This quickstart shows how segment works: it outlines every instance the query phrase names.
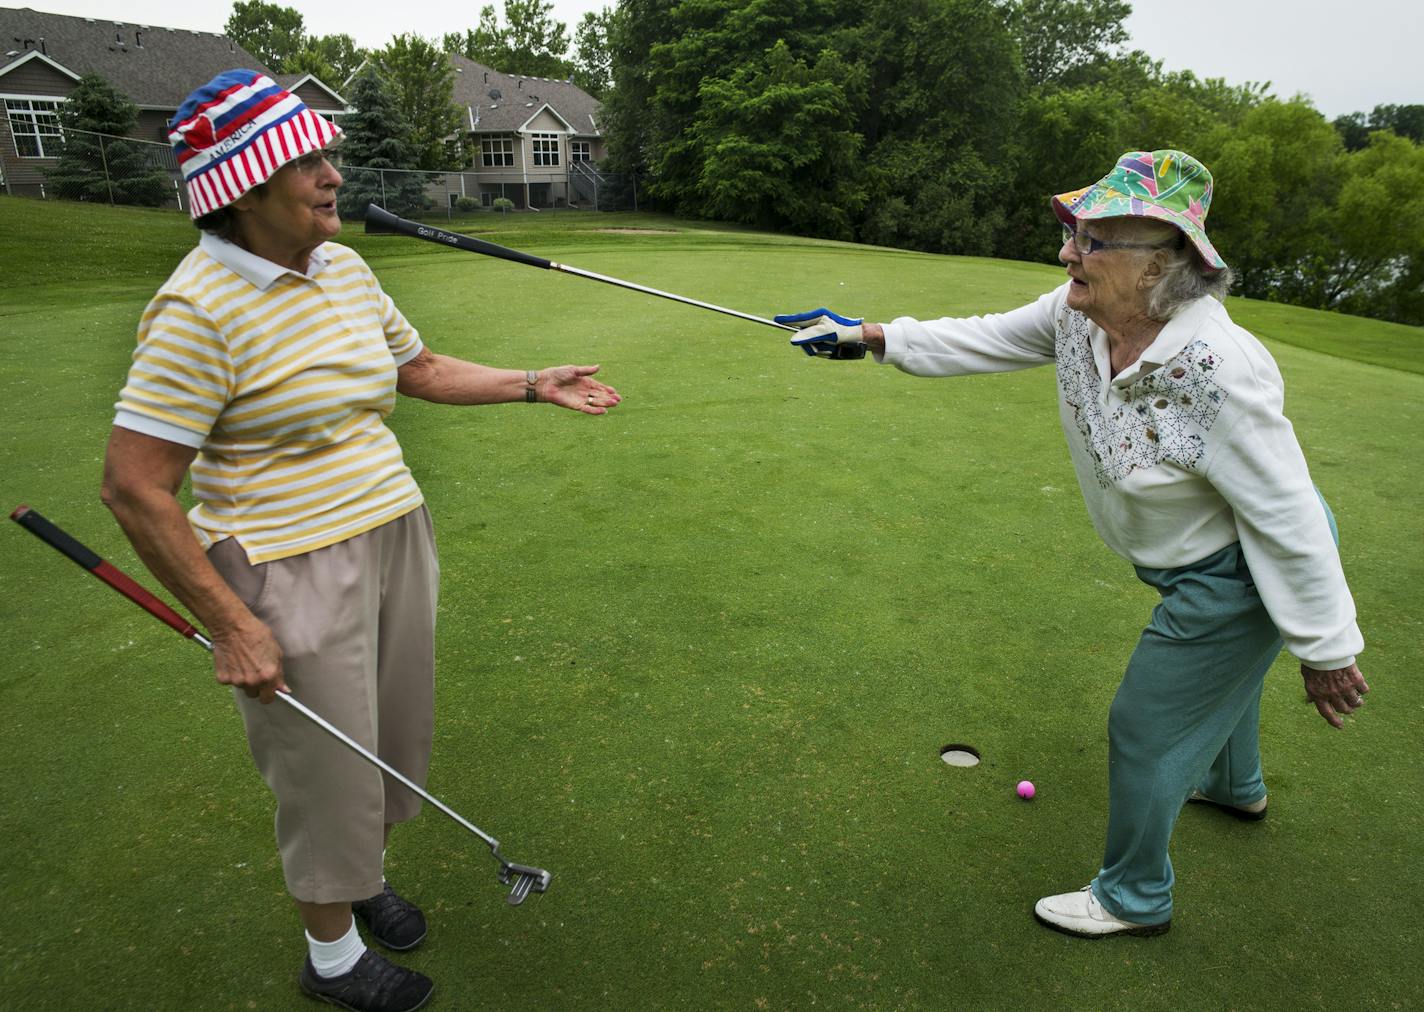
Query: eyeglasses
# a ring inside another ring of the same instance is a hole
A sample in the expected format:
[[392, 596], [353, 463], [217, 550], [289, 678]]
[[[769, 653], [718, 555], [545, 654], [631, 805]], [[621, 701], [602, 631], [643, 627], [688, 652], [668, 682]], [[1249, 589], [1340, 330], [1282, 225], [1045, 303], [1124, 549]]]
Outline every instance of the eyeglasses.
[[291, 162], [298, 172], [308, 176], [317, 174], [326, 165], [330, 162], [331, 152], [327, 149], [322, 149], [303, 154]]
[[1186, 237], [1184, 233], [1179, 232], [1176, 239], [1165, 243], [1140, 243], [1099, 240], [1082, 231], [1077, 231], [1066, 225], [1062, 229], [1063, 242], [1072, 244], [1079, 254], [1086, 256], [1103, 249], [1149, 249], [1175, 247], [1180, 248], [1184, 245]]

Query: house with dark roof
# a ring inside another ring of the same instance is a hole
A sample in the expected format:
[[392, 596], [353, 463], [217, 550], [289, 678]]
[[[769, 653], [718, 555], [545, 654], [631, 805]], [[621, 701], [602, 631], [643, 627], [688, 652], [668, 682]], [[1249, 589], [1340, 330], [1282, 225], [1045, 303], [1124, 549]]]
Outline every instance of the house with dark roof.
[[[272, 72], [232, 39], [220, 34], [110, 20], [52, 14], [28, 9], [0, 8], [0, 161], [0, 176], [6, 193], [40, 196], [44, 193], [44, 169], [56, 165], [62, 139], [57, 111], [83, 74], [98, 73], [139, 107], [140, 115], [131, 137], [167, 145], [167, 122], [192, 90], [225, 70], [240, 67]], [[276, 81], [299, 96], [312, 110], [334, 117], [346, 111], [346, 101], [329, 86], [309, 75], [272, 75]]]
[[502, 73], [458, 54], [449, 55], [455, 74], [453, 99], [463, 114], [473, 156], [473, 165], [463, 174], [466, 196], [478, 197], [487, 207], [498, 196], [508, 197], [518, 206], [547, 207], [588, 202], [588, 193], [579, 184], [588, 180], [589, 170], [605, 156], [604, 141], [598, 122], [599, 102], [569, 81]]
[[[277, 75], [226, 35], [109, 20], [51, 14], [24, 8], [0, 8], [0, 180], [6, 193], [43, 197], [46, 169], [56, 166], [62, 142], [58, 110], [83, 74], [98, 73], [139, 107], [140, 115], [131, 137], [167, 146], [167, 123], [190, 91], [225, 70], [242, 67], [265, 72], [319, 113], [335, 120], [350, 110], [344, 96], [312, 75]], [[508, 197], [516, 207], [550, 207], [597, 203], [594, 165], [605, 156], [597, 101], [570, 81], [506, 74], [457, 54], [449, 55], [455, 73], [453, 100], [460, 109], [473, 163], [465, 171], [430, 177], [429, 194], [438, 204], [467, 195], [489, 207], [498, 197]], [[182, 186], [175, 186], [175, 199], [181, 202]]]

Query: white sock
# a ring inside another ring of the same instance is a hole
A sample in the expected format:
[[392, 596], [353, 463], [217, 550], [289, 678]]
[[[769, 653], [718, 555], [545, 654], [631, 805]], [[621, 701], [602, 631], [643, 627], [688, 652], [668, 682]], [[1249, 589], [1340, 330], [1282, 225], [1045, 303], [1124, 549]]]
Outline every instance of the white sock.
[[305, 933], [309, 948], [309, 955], [314, 969], [319, 976], [329, 978], [342, 975], [350, 971], [366, 950], [366, 946], [361, 938], [353, 918], [349, 930], [338, 940], [331, 942], [322, 942]]

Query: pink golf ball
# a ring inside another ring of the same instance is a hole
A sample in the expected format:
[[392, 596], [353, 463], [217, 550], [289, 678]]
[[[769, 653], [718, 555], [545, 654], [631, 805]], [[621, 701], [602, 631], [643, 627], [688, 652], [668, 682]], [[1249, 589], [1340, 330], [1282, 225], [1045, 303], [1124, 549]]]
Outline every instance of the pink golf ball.
[[1016, 788], [1016, 792], [1021, 799], [1030, 800], [1035, 796], [1036, 790], [1034, 784], [1030, 781], [1024, 780], [1019, 782]]

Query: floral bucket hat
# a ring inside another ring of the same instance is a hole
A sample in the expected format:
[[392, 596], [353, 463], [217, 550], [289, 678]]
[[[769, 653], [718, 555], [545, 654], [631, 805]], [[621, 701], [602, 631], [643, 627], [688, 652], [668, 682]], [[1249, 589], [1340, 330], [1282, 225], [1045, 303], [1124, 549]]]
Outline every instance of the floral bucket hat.
[[1069, 227], [1075, 227], [1077, 221], [1129, 216], [1153, 218], [1173, 225], [1185, 233], [1210, 269], [1221, 270], [1227, 265], [1207, 237], [1204, 225], [1213, 194], [1213, 178], [1205, 166], [1188, 154], [1174, 150], [1127, 152], [1108, 174], [1093, 185], [1054, 196], [1050, 202], [1058, 219]]

